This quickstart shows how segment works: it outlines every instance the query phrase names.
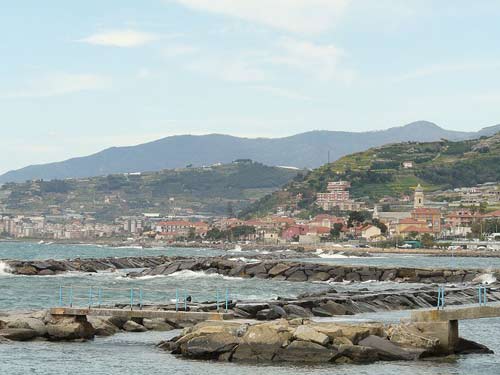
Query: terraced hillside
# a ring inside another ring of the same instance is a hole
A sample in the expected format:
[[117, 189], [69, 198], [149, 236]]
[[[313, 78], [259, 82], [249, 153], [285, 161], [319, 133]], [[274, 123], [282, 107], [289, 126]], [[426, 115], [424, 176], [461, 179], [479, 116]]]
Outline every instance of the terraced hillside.
[[[306, 176], [299, 175], [282, 190], [267, 196], [252, 205], [242, 212], [242, 216], [259, 216], [267, 213], [279, 206], [289, 206], [298, 193], [302, 194], [302, 198], [298, 203], [299, 208], [313, 208], [316, 193], [325, 191], [328, 181], [345, 180], [350, 181], [352, 185], [351, 194], [356, 198], [376, 200], [384, 196], [399, 196], [412, 193], [415, 186], [420, 183], [427, 191], [475, 185], [481, 183], [500, 180], [500, 132], [495, 135], [473, 140], [454, 142], [444, 140], [437, 142], [405, 142], [378, 147], [344, 157], [333, 163], [327, 164], [310, 172]], [[411, 162], [412, 168], [404, 168], [403, 162]]]
[[22, 183], [5, 183], [0, 189], [0, 206], [4, 206], [5, 211], [14, 213], [31, 212], [48, 212], [59, 209], [70, 209], [78, 213], [85, 212], [94, 212], [97, 218], [110, 219], [120, 215], [147, 212], [172, 213], [179, 209], [191, 210], [195, 213], [221, 214], [231, 210], [237, 211], [254, 201], [278, 189], [292, 179], [300, 171], [286, 168], [271, 167], [248, 160], [241, 160], [230, 164], [199, 168], [187, 168], [139, 174], [118, 174], [92, 178], [43, 181], [41, 180]]

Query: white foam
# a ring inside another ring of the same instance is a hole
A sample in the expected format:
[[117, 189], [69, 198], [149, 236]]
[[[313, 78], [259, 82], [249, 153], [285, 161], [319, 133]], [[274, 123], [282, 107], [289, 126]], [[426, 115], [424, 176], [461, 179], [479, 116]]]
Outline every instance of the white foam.
[[166, 276], [169, 277], [174, 278], [182, 280], [188, 280], [206, 278], [210, 278], [228, 280], [242, 280], [242, 278], [236, 277], [231, 277], [222, 275], [215, 273], [207, 273], [203, 271], [182, 270]]
[[495, 276], [489, 273], [485, 274], [482, 274], [476, 277], [471, 281], [474, 283], [479, 283], [486, 284], [486, 285], [495, 283], [497, 280]]
[[1, 262], [0, 260], [0, 276], [3, 276], [12, 275], [11, 273], [11, 269], [5, 262]]
[[242, 247], [239, 245], [235, 245], [234, 249], [229, 250], [229, 252], [242, 252]]

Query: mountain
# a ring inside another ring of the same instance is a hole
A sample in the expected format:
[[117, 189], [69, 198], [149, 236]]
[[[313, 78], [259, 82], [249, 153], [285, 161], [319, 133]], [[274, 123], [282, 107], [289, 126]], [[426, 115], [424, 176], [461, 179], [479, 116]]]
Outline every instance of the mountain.
[[36, 179], [46, 180], [98, 176], [117, 173], [148, 171], [185, 167], [190, 164], [194, 166], [210, 165], [216, 163], [228, 163], [236, 159], [248, 158], [269, 165], [280, 166], [293, 166], [301, 168], [314, 168], [327, 163], [329, 151], [331, 160], [335, 160], [345, 155], [389, 143], [408, 141], [435, 141], [440, 139], [457, 140], [470, 139], [493, 134], [500, 129], [500, 125], [483, 129], [478, 132], [462, 132], [446, 130], [431, 122], [419, 121], [404, 126], [390, 128], [386, 130], [365, 132], [313, 131], [282, 138], [241, 138], [227, 135], [215, 134], [198, 136], [186, 135], [167, 137], [156, 141], [129, 147], [113, 147], [89, 156], [75, 158], [60, 162], [30, 166], [17, 170], [8, 172], [0, 176], [0, 182], [18, 182]]
[[228, 208], [237, 211], [260, 198], [278, 189], [297, 175], [300, 171], [287, 168], [271, 167], [245, 160], [229, 164], [202, 168], [189, 168], [137, 174], [123, 174], [92, 178], [26, 182], [22, 183], [7, 183], [0, 187], [0, 206], [10, 213], [39, 212], [47, 213], [55, 209], [61, 211], [70, 210], [77, 213], [92, 212], [96, 218], [111, 220], [118, 216], [150, 212], [158, 212], [164, 214], [175, 214], [191, 212], [213, 214], [227, 214]]
[[[444, 140], [436, 142], [408, 142], [386, 145], [343, 157], [333, 163], [327, 164], [310, 172], [304, 176], [299, 175], [282, 189], [271, 194], [254, 203], [241, 213], [242, 218], [265, 215], [274, 211], [279, 207], [292, 207], [299, 192], [303, 198], [296, 205], [307, 215], [317, 210], [315, 203], [317, 192], [325, 192], [329, 181], [345, 180], [351, 182], [351, 194], [354, 198], [375, 201], [385, 196], [395, 197], [412, 194], [414, 188], [420, 183], [427, 191], [433, 191], [461, 187], [473, 186], [487, 182], [498, 182], [500, 178], [500, 132], [492, 136], [455, 142]], [[404, 161], [412, 161], [412, 168], [406, 168], [402, 166]]]

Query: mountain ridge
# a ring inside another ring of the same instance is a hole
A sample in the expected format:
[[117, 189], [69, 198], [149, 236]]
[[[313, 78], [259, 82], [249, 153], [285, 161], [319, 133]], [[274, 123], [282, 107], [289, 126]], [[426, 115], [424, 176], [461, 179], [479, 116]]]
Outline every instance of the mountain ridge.
[[176, 135], [133, 146], [111, 147], [87, 156], [80, 156], [57, 162], [33, 165], [10, 171], [0, 176], [0, 183], [15, 182], [37, 179], [49, 180], [53, 179], [90, 177], [118, 173], [153, 171], [183, 167], [189, 164], [200, 166], [218, 163], [227, 163], [237, 159], [251, 159], [269, 165], [287, 165], [302, 168], [315, 168], [327, 162], [327, 156], [330, 151], [330, 161], [349, 154], [389, 143], [408, 141], [436, 141], [442, 138], [453, 140], [471, 139], [493, 134], [500, 129], [500, 124], [484, 128], [476, 132], [467, 132], [446, 130], [431, 122], [425, 121], [417, 121], [405, 125], [377, 131], [359, 132], [316, 130], [278, 138], [247, 138], [215, 133], [204, 135]]

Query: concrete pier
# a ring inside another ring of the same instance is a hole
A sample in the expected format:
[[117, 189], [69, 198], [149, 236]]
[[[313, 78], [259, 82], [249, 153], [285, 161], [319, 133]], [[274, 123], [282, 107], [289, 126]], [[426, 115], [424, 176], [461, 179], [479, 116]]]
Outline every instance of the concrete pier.
[[234, 314], [231, 312], [226, 313], [210, 312], [173, 311], [147, 310], [131, 309], [133, 310], [123, 309], [87, 308], [57, 307], [57, 308], [50, 308], [50, 314], [54, 316], [112, 316], [130, 319], [137, 318], [146, 318], [150, 319], [159, 318], [174, 322], [184, 322], [188, 321], [195, 322], [199, 322], [209, 320], [230, 320], [234, 318]]
[[472, 306], [470, 307], [455, 308], [436, 310], [425, 310], [415, 311], [411, 313], [411, 319], [423, 334], [434, 337], [439, 338], [440, 342], [440, 349], [444, 352], [453, 352], [457, 345], [459, 340], [459, 320], [489, 318], [496, 317], [500, 317], [500, 306]]

